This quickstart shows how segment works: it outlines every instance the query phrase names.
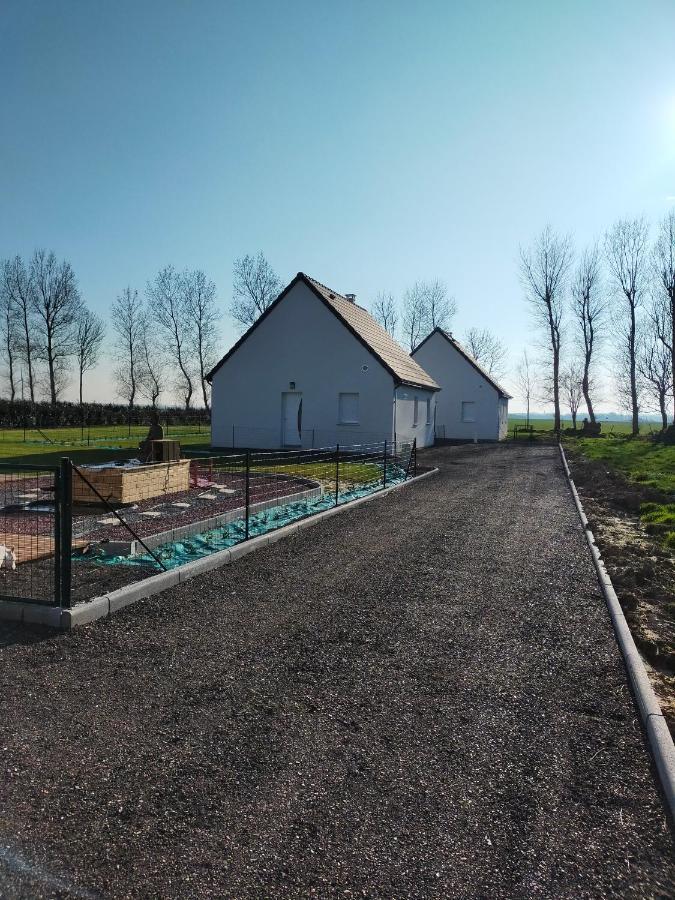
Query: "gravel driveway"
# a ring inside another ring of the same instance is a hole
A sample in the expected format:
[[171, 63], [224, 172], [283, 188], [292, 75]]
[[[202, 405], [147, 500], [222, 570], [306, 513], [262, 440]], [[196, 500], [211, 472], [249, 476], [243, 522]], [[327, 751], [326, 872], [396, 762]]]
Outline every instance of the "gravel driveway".
[[117, 615], [63, 636], [8, 628], [0, 631], [0, 743], [3, 777], [0, 801], [0, 896], [5, 897], [574, 897], [669, 897], [675, 880], [672, 837], [591, 561], [554, 447], [467, 447], [429, 451], [420, 458], [441, 466], [440, 474], [354, 509]]

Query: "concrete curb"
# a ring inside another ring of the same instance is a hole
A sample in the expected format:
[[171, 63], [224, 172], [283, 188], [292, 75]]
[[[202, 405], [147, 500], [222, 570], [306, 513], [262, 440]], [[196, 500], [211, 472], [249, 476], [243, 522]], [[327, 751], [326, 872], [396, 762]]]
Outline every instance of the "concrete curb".
[[559, 448], [563, 466], [591, 553], [601, 588], [606, 601], [616, 638], [624, 660], [630, 682], [647, 735], [671, 817], [675, 822], [675, 746], [659, 704], [650, 682], [642, 659], [636, 646], [588, 521], [570, 471], [561, 442]]
[[[89, 623], [109, 615], [118, 610], [219, 567], [226, 565], [246, 555], [333, 516], [420, 481], [437, 473], [438, 469], [434, 469], [374, 493], [326, 510], [278, 529], [267, 534], [256, 537], [169, 571], [163, 572], [88, 601], [78, 603], [70, 609], [59, 610], [47, 607], [40, 608], [51, 614], [50, 621], [43, 622], [66, 630]], [[55, 612], [60, 615], [58, 622], [53, 621]]]

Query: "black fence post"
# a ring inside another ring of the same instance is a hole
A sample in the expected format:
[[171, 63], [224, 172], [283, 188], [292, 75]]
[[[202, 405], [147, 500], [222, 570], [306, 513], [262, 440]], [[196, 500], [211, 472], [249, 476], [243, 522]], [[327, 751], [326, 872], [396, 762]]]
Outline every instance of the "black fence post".
[[387, 464], [387, 442], [385, 439], [384, 443], [384, 447], [383, 462], [384, 460], [383, 469], [383, 488], [386, 487], [387, 472], [386, 468]]
[[250, 500], [250, 450], [246, 449], [246, 456], [245, 491], [245, 539], [249, 539], [249, 522]]
[[55, 545], [55, 551], [60, 557], [60, 582], [59, 595], [61, 608], [71, 608], [71, 588], [72, 526], [72, 471], [71, 462], [68, 457], [62, 457], [61, 462], [59, 484], [59, 501], [57, 513], [60, 518], [60, 538], [59, 545]]
[[335, 506], [339, 505], [338, 504], [339, 498], [339, 459], [340, 447], [338, 443], [336, 446], [336, 472], [335, 479], [336, 477], [335, 494]]

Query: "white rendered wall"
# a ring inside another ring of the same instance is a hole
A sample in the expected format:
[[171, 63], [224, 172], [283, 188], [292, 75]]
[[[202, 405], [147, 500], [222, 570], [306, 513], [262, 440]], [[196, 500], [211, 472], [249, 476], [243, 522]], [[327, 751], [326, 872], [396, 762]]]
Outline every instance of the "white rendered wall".
[[[506, 437], [508, 402], [501, 398], [497, 390], [440, 334], [434, 333], [412, 356], [441, 387], [437, 402], [436, 421], [436, 437], [459, 440], [499, 440]], [[475, 421], [471, 423], [462, 421], [462, 402], [474, 402]]]
[[[232, 447], [234, 429], [234, 446], [272, 448], [282, 446], [282, 392], [289, 391], [291, 382], [302, 395], [302, 447], [365, 443], [392, 439], [394, 415], [394, 382], [392, 377], [371, 354], [303, 283], [299, 282], [215, 374], [212, 385], [212, 446]], [[340, 392], [359, 393], [359, 425], [338, 424], [338, 398]]]
[[[411, 442], [416, 439], [418, 448], [432, 446], [434, 442], [434, 414], [436, 401], [441, 392], [427, 390], [400, 385], [396, 389], [396, 408], [395, 429], [397, 442]], [[416, 397], [418, 401], [418, 421], [416, 426], [414, 422], [414, 402]], [[426, 400], [430, 399], [430, 407], [429, 422], [427, 422]]]

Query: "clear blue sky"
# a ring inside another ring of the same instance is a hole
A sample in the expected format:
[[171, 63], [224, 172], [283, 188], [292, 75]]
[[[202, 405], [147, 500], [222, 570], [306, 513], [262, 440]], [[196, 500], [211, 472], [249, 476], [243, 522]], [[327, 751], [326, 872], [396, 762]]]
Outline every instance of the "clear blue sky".
[[[86, 301], [103, 315], [126, 284], [141, 288], [163, 264], [203, 268], [217, 283], [223, 309], [230, 302], [232, 259], [261, 248], [284, 280], [301, 269], [366, 304], [381, 289], [399, 295], [416, 278], [442, 277], [456, 297], [461, 311], [452, 329], [460, 335], [470, 325], [489, 326], [508, 343], [514, 362], [530, 333], [517, 275], [517, 251], [547, 222], [573, 233], [577, 246], [600, 234], [617, 216], [643, 214], [656, 222], [675, 199], [675, 2], [669, 0], [458, 2], [234, 2], [3, 0], [0, 10], [0, 258], [44, 246], [73, 262]], [[91, 384], [90, 397], [113, 399], [105, 366]], [[222, 348], [232, 343], [236, 330], [225, 320]]]

